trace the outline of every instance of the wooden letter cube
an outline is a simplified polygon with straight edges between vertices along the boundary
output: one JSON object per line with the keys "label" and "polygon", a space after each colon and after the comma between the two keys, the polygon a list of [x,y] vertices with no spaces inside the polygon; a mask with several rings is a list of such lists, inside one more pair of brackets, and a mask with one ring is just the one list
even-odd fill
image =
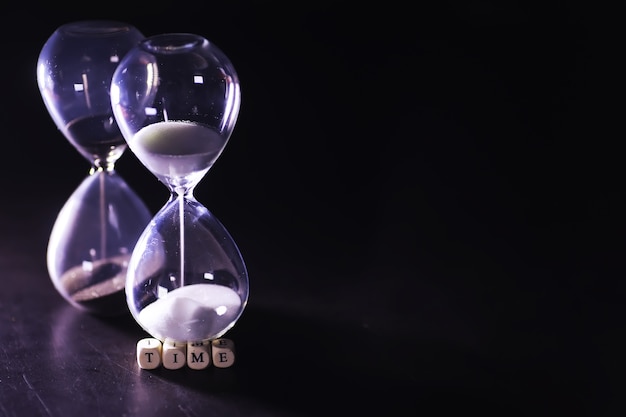
{"label": "wooden letter cube", "polygon": [[161,364],[162,343],[158,339],[152,338],[145,338],[138,341],[137,346],[137,362],[140,368],[145,369],[154,369],[160,366]]}
{"label": "wooden letter cube", "polygon": [[182,368],[186,363],[186,349],[187,345],[184,343],[171,341],[166,339],[163,344],[162,351],[162,361],[164,368],[173,370]]}
{"label": "wooden letter cube", "polygon": [[207,368],[211,362],[210,346],[211,347],[209,340],[204,340],[206,341],[190,342],[187,343],[187,364],[189,368],[199,370]]}
{"label": "wooden letter cube", "polygon": [[220,338],[212,341],[212,358],[214,366],[218,368],[225,368],[229,367],[233,365],[235,360],[234,345],[233,341],[229,339],[224,338]]}

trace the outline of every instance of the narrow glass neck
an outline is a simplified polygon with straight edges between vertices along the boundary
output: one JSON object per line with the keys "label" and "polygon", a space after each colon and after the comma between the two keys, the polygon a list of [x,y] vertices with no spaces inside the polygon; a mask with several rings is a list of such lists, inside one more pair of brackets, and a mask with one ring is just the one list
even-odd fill
{"label": "narrow glass neck", "polygon": [[195,188],[206,172],[206,170],[204,171],[196,172],[191,175],[183,177],[173,177],[156,174],[157,178],[164,184],[175,197],[179,195],[188,198],[192,197]]}
{"label": "narrow glass neck", "polygon": [[193,195],[193,190],[194,192],[195,185],[190,187],[188,186],[179,186],[175,187],[171,186],[168,185],[168,189],[169,188],[171,193],[172,199],[176,199],[180,198],[187,199],[196,199]]}
{"label": "narrow glass neck", "polygon": [[92,166],[92,170],[96,171],[102,169],[108,172],[113,172],[115,164],[123,154],[126,148],[126,145],[110,146],[106,147],[100,144],[97,148],[89,149],[78,146],[75,146],[80,153],[89,161]]}
{"label": "narrow glass neck", "polygon": [[114,164],[110,163],[105,166],[97,165],[99,164],[94,163],[91,167],[89,171],[89,175],[93,175],[93,174],[105,172],[108,173],[114,173],[115,171]]}

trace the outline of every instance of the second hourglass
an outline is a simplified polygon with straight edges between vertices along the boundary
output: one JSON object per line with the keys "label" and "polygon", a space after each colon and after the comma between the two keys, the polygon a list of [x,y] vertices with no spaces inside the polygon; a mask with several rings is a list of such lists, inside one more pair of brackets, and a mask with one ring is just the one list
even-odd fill
{"label": "second hourglass", "polygon": [[122,133],[134,155],[170,190],[170,199],[154,217],[139,239],[130,259],[126,284],[126,295],[129,308],[137,322],[149,333],[158,339],[182,342],[209,340],[220,337],[232,327],[242,314],[248,300],[248,277],[246,267],[239,250],[229,233],[210,211],[195,199],[193,191],[221,154],[233,131],[240,105],[240,89],[237,75],[228,58],[208,40],[198,35],[183,33],[174,33],[153,36],[142,41],[126,55],[117,68],[112,79],[111,96],[113,111]]}
{"label": "second hourglass", "polygon": [[48,38],[40,53],[37,64],[37,81],[45,105],[56,125],[65,137],[91,165],[88,175],[65,203],[58,215],[49,239],[47,253],[48,270],[55,287],[64,298],[77,308],[100,315],[108,316],[128,313],[124,292],[126,269],[131,251],[144,227],[151,220],[151,214],[142,201],[115,170],[115,164],[127,147],[112,113],[110,97],[111,77],[120,59],[144,37],[136,28],[123,22],[101,20],[69,22],[61,26]]}

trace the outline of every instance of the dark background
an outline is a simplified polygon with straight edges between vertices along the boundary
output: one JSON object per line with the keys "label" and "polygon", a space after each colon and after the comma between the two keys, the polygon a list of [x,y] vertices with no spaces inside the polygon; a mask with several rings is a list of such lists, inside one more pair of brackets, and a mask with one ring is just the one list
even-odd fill
{"label": "dark background", "polygon": [[[624,208],[621,106],[619,90],[620,26],[613,11],[587,5],[514,2],[439,2],[435,5],[320,1],[312,3],[179,2],[163,4],[99,3],[84,9],[57,6],[13,5],[3,12],[2,100],[3,156],[0,173],[5,187],[0,208],[2,279],[6,291],[0,291],[1,344],[18,335],[24,345],[4,346],[0,355],[0,415],[84,415],[138,415],[140,410],[187,415],[452,415],[461,411],[503,415],[622,415],[624,393]],[[250,269],[250,304],[232,334],[238,348],[238,368],[219,374],[141,372],[134,363],[134,343],[142,334],[131,320],[107,321],[85,316],[66,306],[45,276],[45,245],[57,212],[87,173],[89,165],[57,131],[38,93],[34,66],[41,47],[59,25],[75,20],[103,18],[128,21],[148,36],[165,32],[195,32],[208,38],[228,55],[240,74],[243,107],[228,147],[194,193],[226,226],[238,244]],[[44,333],[58,329],[60,320],[71,358],[60,363],[110,355],[125,363],[125,373],[87,366],[72,377],[39,356],[49,348]],[[128,151],[116,168],[155,213],[167,200],[167,191]]]}

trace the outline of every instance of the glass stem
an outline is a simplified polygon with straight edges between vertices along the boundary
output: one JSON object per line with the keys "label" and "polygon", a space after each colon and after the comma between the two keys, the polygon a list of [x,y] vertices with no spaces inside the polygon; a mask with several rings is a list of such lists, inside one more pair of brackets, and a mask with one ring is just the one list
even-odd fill
{"label": "glass stem", "polygon": [[180,283],[182,288],[185,284],[184,285],[185,278],[185,261],[184,263],[185,255],[185,241],[184,237],[185,233],[184,222],[184,194],[179,192],[178,194],[179,212],[179,220],[180,240]]}
{"label": "glass stem", "polygon": [[101,168],[97,170],[97,175],[99,175],[100,202],[100,244],[100,255],[101,259],[106,259],[106,243],[107,239],[106,214],[107,206],[106,201],[106,196],[105,179],[104,175],[106,175],[103,169]]}

